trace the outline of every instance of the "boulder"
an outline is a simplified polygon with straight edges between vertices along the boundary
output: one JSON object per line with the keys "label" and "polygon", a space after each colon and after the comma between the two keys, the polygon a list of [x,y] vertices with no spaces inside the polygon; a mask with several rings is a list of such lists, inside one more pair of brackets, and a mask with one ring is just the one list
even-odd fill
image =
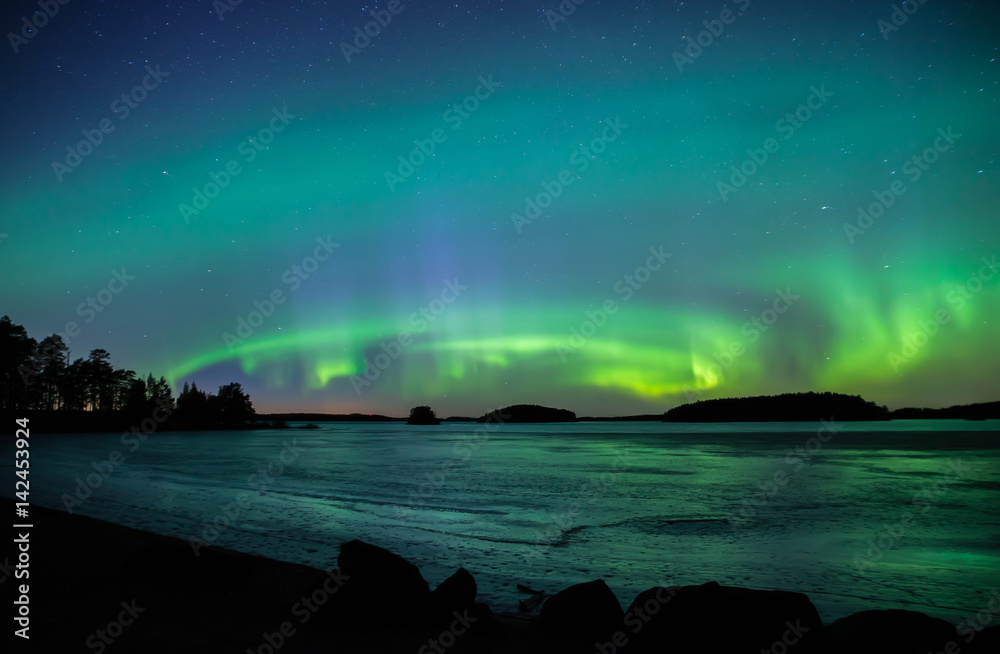
{"label": "boulder", "polygon": [[961,649],[962,654],[995,654],[1000,651],[1000,626],[994,626],[978,631],[967,631],[960,633],[957,641]]}
{"label": "boulder", "polygon": [[624,629],[612,635],[612,640],[605,644],[605,652],[621,651],[635,654],[671,652],[696,653],[723,652],[730,654],[757,654],[762,651],[793,651],[797,654],[810,654],[819,651],[824,627],[815,608],[805,595],[793,592],[757,590],[722,586],[714,581],[699,586],[659,587],[644,591],[633,601],[623,619]]}
{"label": "boulder", "polygon": [[430,592],[428,583],[423,578],[416,566],[390,551],[358,540],[343,543],[338,561],[338,571],[346,580],[338,592],[331,596],[334,601],[336,622],[354,627],[397,624],[412,625],[423,615]]}
{"label": "boulder", "polygon": [[542,628],[571,639],[585,641],[589,644],[605,639],[614,631],[621,628],[624,613],[615,595],[602,579],[571,586],[547,599],[540,610],[539,623]]}
{"label": "boulder", "polygon": [[429,617],[433,620],[443,617],[449,616],[454,612],[470,608],[474,604],[477,594],[477,585],[473,576],[465,568],[459,568],[454,574],[449,577],[430,593],[427,608]]}
{"label": "boulder", "polygon": [[949,642],[960,643],[959,635],[954,626],[943,620],[930,617],[920,612],[894,609],[863,611],[837,620],[828,627],[830,640],[836,650],[855,652],[859,654],[923,654],[944,651]]}

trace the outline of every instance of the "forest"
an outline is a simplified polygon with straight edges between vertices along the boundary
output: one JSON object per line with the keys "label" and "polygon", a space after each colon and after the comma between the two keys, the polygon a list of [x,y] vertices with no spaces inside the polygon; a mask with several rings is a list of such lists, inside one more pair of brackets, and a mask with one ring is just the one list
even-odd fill
{"label": "forest", "polygon": [[208,393],[186,382],[176,400],[170,385],[163,376],[156,377],[150,372],[144,377],[131,370],[113,367],[109,351],[100,348],[91,350],[87,357],[73,360],[69,349],[61,336],[56,333],[38,341],[28,335],[26,329],[5,315],[0,320],[0,412],[30,412],[34,417],[47,416],[52,420],[84,431],[87,427],[108,428],[137,421],[156,413],[167,416],[164,426],[168,428],[237,428],[249,425],[255,419],[255,412],[250,398],[237,381],[221,386],[216,394]]}

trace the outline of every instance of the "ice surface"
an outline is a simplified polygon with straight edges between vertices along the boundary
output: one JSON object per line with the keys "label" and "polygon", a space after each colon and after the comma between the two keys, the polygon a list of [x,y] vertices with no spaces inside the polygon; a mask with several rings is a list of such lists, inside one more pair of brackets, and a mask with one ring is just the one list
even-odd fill
{"label": "ice surface", "polygon": [[[657,584],[694,584],[709,581],[756,588],[796,590],[808,594],[826,621],[866,608],[912,608],[956,622],[987,605],[991,590],[1000,587],[1000,443],[996,422],[901,421],[839,425],[824,444],[814,440],[819,424],[687,425],[656,423],[586,423],[555,425],[506,425],[489,432],[474,423],[415,428],[401,424],[325,423],[322,429],[153,434],[132,453],[118,434],[32,436],[32,502],[59,509],[82,481],[117,449],[128,458],[73,511],[141,529],[187,538],[214,539],[212,544],[294,562],[332,568],[342,541],[358,538],[389,548],[417,564],[433,587],[462,565],[478,579],[480,598],[501,612],[517,610],[516,582],[553,593],[573,583],[604,577],[626,607],[638,592]],[[859,570],[855,556],[873,559]],[[900,531],[905,511],[913,517]]]}

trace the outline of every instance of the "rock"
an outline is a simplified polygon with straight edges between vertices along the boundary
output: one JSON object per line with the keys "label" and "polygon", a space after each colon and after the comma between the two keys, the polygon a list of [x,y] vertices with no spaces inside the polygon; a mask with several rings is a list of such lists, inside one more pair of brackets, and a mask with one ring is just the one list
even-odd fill
{"label": "rock", "polygon": [[[823,627],[817,611],[804,594],[781,591],[767,591],[721,586],[714,581],[699,586],[659,587],[642,592],[633,602],[624,616],[624,629],[614,633],[611,640],[598,646],[598,651],[609,653],[619,651],[631,654],[673,652],[725,652],[729,654],[757,654],[762,651],[793,651],[797,654],[809,654],[817,651],[822,639]],[[772,648],[780,643],[778,650]]]}
{"label": "rock", "polygon": [[924,654],[943,651],[949,642],[961,643],[959,635],[954,626],[943,620],[932,618],[920,612],[893,609],[889,610],[870,610],[857,613],[837,620],[828,627],[830,639],[835,649],[863,654]]}
{"label": "rock", "polygon": [[961,649],[962,654],[995,654],[1000,651],[1000,626],[994,626],[978,631],[967,631],[960,633],[957,642]]}
{"label": "rock", "polygon": [[421,618],[429,597],[429,587],[416,566],[388,550],[357,540],[342,544],[337,569],[346,579],[342,588],[332,596],[336,622],[354,627],[380,625],[384,627],[392,624],[411,625]]}
{"label": "rock", "polygon": [[577,640],[586,641],[588,645],[608,637],[614,631],[622,628],[623,611],[616,597],[603,580],[593,581],[574,585],[548,598],[542,606],[539,618],[542,627],[560,635]]}
{"label": "rock", "polygon": [[173,586],[223,588],[238,590],[246,590],[255,584],[256,578],[246,574],[248,555],[207,546],[194,548],[179,540],[163,540],[141,550],[125,559],[120,566],[121,575],[149,583],[160,583]]}
{"label": "rock", "polygon": [[428,619],[435,623],[448,619],[456,611],[460,612],[473,606],[477,595],[477,585],[475,580],[469,572],[463,568],[459,568],[454,574],[449,577],[430,593],[427,609]]}

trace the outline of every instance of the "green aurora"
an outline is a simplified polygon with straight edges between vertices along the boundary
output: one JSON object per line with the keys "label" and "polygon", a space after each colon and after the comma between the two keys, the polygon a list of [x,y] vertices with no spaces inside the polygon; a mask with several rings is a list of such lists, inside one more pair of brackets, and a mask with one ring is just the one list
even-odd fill
{"label": "green aurora", "polygon": [[[8,64],[10,74],[0,195],[4,312],[39,339],[77,322],[78,336],[66,336],[75,357],[102,346],[124,367],[210,387],[233,380],[245,384],[259,411],[375,412],[399,415],[415,404],[431,404],[441,414],[479,414],[492,407],[524,401],[566,407],[584,416],[658,412],[689,399],[809,390],[855,393],[893,408],[994,400],[1000,369],[1000,270],[993,269],[1000,246],[1000,77],[995,36],[977,6],[930,3],[886,40],[875,26],[892,8],[857,2],[803,11],[778,3],[755,2],[681,72],[672,59],[719,9],[591,3],[552,30],[539,7],[486,5],[439,14],[415,5],[348,64],[337,47],[364,14],[314,6],[289,17],[267,8],[241,8],[226,17],[184,15],[168,28],[113,26],[100,36],[71,27],[70,11],[101,21],[92,8],[70,7]],[[105,117],[116,126],[60,183],[51,166]],[[168,73],[126,119],[110,110],[113,99],[142,81],[146,64]],[[719,189],[771,139],[778,147],[723,198]],[[122,269],[136,278],[97,311],[86,304]],[[564,171],[568,180],[530,222],[520,222],[531,200],[541,205]],[[391,189],[385,174],[400,173],[400,159],[424,160]],[[195,24],[206,36],[181,48],[177,33]],[[870,222],[858,216],[880,198],[892,198]],[[830,95],[802,121],[814,88]],[[496,89],[472,102],[482,78],[495,80]],[[613,141],[602,137],[615,120],[624,126]],[[776,126],[799,111],[792,134]],[[956,135],[934,147],[940,128]]]}

